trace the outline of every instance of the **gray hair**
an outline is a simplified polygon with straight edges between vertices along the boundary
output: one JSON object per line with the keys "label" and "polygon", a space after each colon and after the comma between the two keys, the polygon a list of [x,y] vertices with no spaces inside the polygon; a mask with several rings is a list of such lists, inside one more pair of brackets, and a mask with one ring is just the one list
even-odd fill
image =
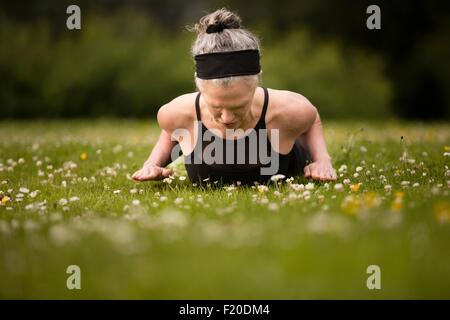
{"label": "gray hair", "polygon": [[[260,43],[257,37],[249,31],[241,28],[241,19],[238,15],[223,8],[202,17],[199,22],[188,29],[197,33],[197,37],[192,46],[191,51],[193,56],[200,54],[231,51],[244,50],[260,50]],[[243,80],[255,85],[255,87],[261,82],[261,73],[255,75],[237,76],[215,79],[200,79],[195,76],[195,82],[198,90],[203,83],[207,81],[225,87],[230,85],[237,80]],[[209,26],[218,23],[223,24],[226,28],[221,32],[208,34],[206,30]]]}

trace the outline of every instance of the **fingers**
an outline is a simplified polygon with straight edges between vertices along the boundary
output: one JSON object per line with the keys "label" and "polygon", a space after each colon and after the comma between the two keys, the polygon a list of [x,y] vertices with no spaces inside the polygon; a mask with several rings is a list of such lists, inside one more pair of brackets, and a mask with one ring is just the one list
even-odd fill
{"label": "fingers", "polygon": [[337,179],[337,175],[334,169],[324,168],[313,163],[304,167],[304,177],[307,178],[311,178],[315,180],[326,181],[336,180]]}
{"label": "fingers", "polygon": [[155,175],[154,168],[148,168],[144,167],[136,172],[137,173],[133,174],[132,178],[137,181],[145,181],[153,179]]}
{"label": "fingers", "polygon": [[322,175],[319,171],[319,168],[313,164],[311,164],[309,165],[304,167],[304,174],[305,178],[311,178],[315,180],[322,180]]}
{"label": "fingers", "polygon": [[310,178],[311,176],[311,170],[310,165],[308,165],[304,167],[304,177],[306,178]]}
{"label": "fingers", "polygon": [[320,171],[316,172],[312,172],[312,175],[313,179],[317,180],[324,181],[326,180],[326,176],[324,172],[323,171]]}
{"label": "fingers", "polygon": [[173,171],[172,169],[162,168],[161,176],[165,178],[169,177],[172,173]]}
{"label": "fingers", "polygon": [[329,171],[325,171],[320,174],[320,180],[323,181],[328,181],[335,180],[337,179],[336,172],[335,174],[334,170],[327,170]]}
{"label": "fingers", "polygon": [[158,178],[160,175],[160,171],[161,173],[162,169],[157,167],[152,167],[147,170],[146,171],[144,176],[141,181],[153,180]]}
{"label": "fingers", "polygon": [[132,176],[133,179],[137,181],[159,180],[169,177],[173,172],[173,170],[171,169],[164,168],[153,166],[151,167],[145,167],[135,172]]}
{"label": "fingers", "polygon": [[139,181],[141,178],[142,173],[142,169],[137,171],[132,175],[132,177],[133,179]]}
{"label": "fingers", "polygon": [[321,171],[318,177],[318,179],[322,181],[326,181],[328,178],[328,174],[323,171]]}
{"label": "fingers", "polygon": [[336,180],[337,178],[336,174],[332,171],[321,171],[320,173],[316,175],[317,174],[312,174],[313,178],[314,178],[321,181],[329,181]]}
{"label": "fingers", "polygon": [[332,168],[331,176],[331,180],[337,180],[337,174],[335,170],[333,169]]}

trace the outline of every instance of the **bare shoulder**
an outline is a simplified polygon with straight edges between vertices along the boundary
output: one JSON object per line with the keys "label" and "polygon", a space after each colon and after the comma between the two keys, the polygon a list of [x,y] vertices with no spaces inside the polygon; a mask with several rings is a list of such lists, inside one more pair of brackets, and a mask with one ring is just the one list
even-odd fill
{"label": "bare shoulder", "polygon": [[300,94],[293,91],[269,89],[269,101],[268,122],[272,122],[276,128],[284,128],[296,134],[305,132],[310,128],[316,119],[317,114],[317,110],[307,98]]}
{"label": "bare shoulder", "polygon": [[195,119],[195,101],[197,93],[195,92],[193,93],[184,94],[175,98],[171,101],[164,105],[158,110],[157,119],[160,127],[164,130],[171,132],[176,129],[183,128],[187,128],[191,125]]}

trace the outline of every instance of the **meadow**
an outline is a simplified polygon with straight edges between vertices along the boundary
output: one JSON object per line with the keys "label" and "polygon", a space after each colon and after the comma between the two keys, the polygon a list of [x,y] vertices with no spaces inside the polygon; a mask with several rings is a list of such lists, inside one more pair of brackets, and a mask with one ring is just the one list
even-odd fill
{"label": "meadow", "polygon": [[[218,185],[212,181],[202,186],[192,186],[179,160],[171,165],[175,169],[173,177],[164,181],[137,183],[130,176],[145,160],[158,136],[158,126],[151,120],[74,120],[0,121],[0,298],[56,298],[241,299],[276,299],[335,298],[339,299],[450,298],[450,130],[448,124],[389,121],[323,121],[327,141],[338,176],[337,182],[317,182],[295,177],[258,186]],[[68,290],[66,268],[75,264],[81,269],[81,290]],[[381,290],[368,290],[366,283],[369,265],[378,265],[381,271]]]}

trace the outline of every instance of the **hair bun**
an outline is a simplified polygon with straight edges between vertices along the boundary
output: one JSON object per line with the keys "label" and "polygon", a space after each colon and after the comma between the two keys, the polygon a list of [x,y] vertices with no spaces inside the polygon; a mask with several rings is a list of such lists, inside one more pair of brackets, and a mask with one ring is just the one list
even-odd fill
{"label": "hair bun", "polygon": [[237,29],[241,28],[241,18],[236,14],[224,8],[222,8],[204,16],[200,20],[192,29],[198,33],[208,33],[208,34],[221,32],[225,29]]}
{"label": "hair bun", "polygon": [[219,22],[218,23],[212,24],[207,26],[206,33],[210,34],[213,33],[218,33],[223,31],[226,27],[223,23]]}

